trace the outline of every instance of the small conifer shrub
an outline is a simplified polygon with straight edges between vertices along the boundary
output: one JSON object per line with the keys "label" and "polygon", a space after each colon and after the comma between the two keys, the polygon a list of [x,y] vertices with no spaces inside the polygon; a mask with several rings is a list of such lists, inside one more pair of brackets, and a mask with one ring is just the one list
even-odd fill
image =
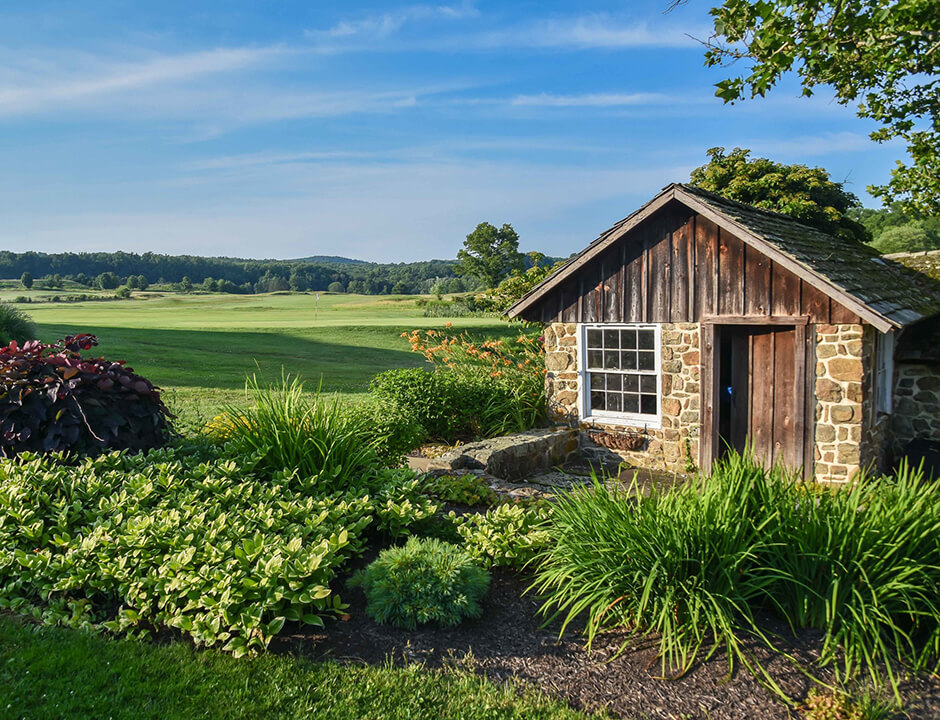
{"label": "small conifer shrub", "polygon": [[490,578],[489,572],[478,566],[467,552],[457,546],[434,539],[411,537],[404,546],[387,549],[372,563],[352,579],[351,584],[363,588],[367,599],[367,613],[377,622],[414,630],[419,624],[436,623],[445,626],[455,626],[464,619],[479,617],[482,613],[481,601],[489,586]]}

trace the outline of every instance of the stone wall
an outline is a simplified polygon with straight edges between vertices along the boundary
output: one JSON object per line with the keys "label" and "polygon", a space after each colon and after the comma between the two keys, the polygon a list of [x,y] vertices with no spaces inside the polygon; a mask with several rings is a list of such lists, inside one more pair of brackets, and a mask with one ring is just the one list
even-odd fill
{"label": "stone wall", "polygon": [[912,439],[921,438],[940,441],[940,366],[922,363],[905,363],[897,364],[894,398],[894,419],[893,426],[895,450],[900,453]]}
{"label": "stone wall", "polygon": [[[817,479],[835,482],[847,482],[871,457],[871,449],[862,450],[866,416],[870,417],[870,396],[871,370],[870,366],[872,338],[864,332],[863,326],[856,324],[816,324],[815,329],[815,393],[816,397],[815,424],[814,472]],[[871,436],[873,428],[868,424],[866,435]]]}
{"label": "stone wall", "polygon": [[544,340],[546,352],[546,387],[549,411],[556,422],[580,423],[583,428],[597,428],[617,435],[625,432],[642,434],[641,449],[614,451],[629,463],[646,468],[683,472],[688,468],[690,458],[693,463],[697,462],[699,450],[700,406],[700,331],[697,323],[661,324],[662,408],[661,428],[648,428],[580,422],[578,415],[578,395],[580,391],[578,367],[579,327],[574,324],[554,323],[546,327]]}
{"label": "stone wall", "polygon": [[546,389],[549,416],[553,422],[575,424],[578,419],[578,326],[573,323],[553,323],[546,326],[544,334],[544,345],[546,353]]}

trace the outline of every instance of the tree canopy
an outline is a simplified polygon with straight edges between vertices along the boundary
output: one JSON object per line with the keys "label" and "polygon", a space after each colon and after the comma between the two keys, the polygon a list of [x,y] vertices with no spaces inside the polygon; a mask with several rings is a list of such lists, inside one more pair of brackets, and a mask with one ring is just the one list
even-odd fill
{"label": "tree canopy", "polygon": [[861,209],[852,211],[851,215],[866,227],[872,235],[872,245],[882,253],[916,252],[940,249],[940,217],[924,216],[907,211],[897,202],[887,208],[879,209]]}
{"label": "tree canopy", "polygon": [[467,235],[463,248],[458,251],[458,264],[456,270],[461,275],[478,277],[490,288],[496,287],[500,281],[514,271],[522,271],[524,267],[524,257],[518,250],[519,237],[511,225],[504,223],[500,229],[486,221],[478,225],[473,232]]}
{"label": "tree canopy", "polygon": [[737,148],[726,154],[723,147],[708,149],[709,162],[691,172],[690,184],[736,201],[788,215],[804,223],[846,240],[869,242],[872,234],[848,212],[862,206],[855,195],[844,190],[842,184],[831,180],[827,171],[821,168],[811,168],[804,165],[786,165],[764,158],[750,158],[750,150]]}
{"label": "tree canopy", "polygon": [[830,86],[840,104],[857,104],[859,117],[871,119],[882,126],[870,136],[877,143],[897,138],[906,142],[909,164],[898,162],[887,185],[869,187],[870,192],[888,202],[902,200],[910,209],[940,215],[940,14],[935,0],[726,0],[712,11],[715,32],[707,44],[706,65],[727,67],[738,61],[749,61],[747,71],[717,83],[717,95],[728,102],[765,95],[786,73],[795,70],[800,79],[804,96],[811,96],[819,86]]}

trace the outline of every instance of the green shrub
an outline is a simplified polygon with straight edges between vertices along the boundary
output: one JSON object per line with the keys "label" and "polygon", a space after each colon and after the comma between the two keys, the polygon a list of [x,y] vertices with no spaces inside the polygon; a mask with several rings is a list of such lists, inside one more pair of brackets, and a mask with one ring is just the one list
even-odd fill
{"label": "green shrub", "polygon": [[413,630],[419,624],[436,623],[446,626],[455,626],[464,619],[479,617],[482,613],[481,601],[488,588],[490,580],[489,573],[474,563],[470,556],[462,549],[435,539],[422,539],[411,537],[404,546],[384,550],[375,561],[353,578],[352,584],[362,588],[367,598],[367,613],[377,622]]}
{"label": "green shrub", "polygon": [[[27,314],[18,308],[6,303],[0,302],[0,345],[7,345],[12,341],[23,343],[36,338],[37,331],[35,325]],[[15,302],[30,302],[30,298],[23,296],[16,298]]]}
{"label": "green shrub", "polygon": [[471,473],[454,476],[444,475],[431,479],[426,486],[428,492],[441,501],[470,506],[492,505],[497,502],[498,496],[483,479],[476,475]]}
{"label": "green shrub", "polygon": [[826,490],[806,486],[780,467],[767,471],[749,459],[735,455],[717,463],[711,478],[698,478],[669,490],[653,490],[649,495],[615,490],[602,483],[565,495],[556,505],[548,533],[551,539],[541,556],[535,588],[547,595],[543,610],[565,617],[565,625],[585,611],[587,639],[608,628],[624,626],[658,634],[663,666],[684,670],[701,654],[725,648],[730,662],[740,661],[769,680],[742,650],[741,637],[751,633],[771,644],[754,621],[757,608],[776,611],[793,629],[813,627],[824,633],[820,665],[834,665],[839,678],[848,679],[865,668],[876,682],[883,680],[882,667],[896,690],[895,666],[936,671],[940,657],[940,493],[918,473],[904,469],[894,478],[864,479],[846,488]]}
{"label": "green shrub", "polygon": [[393,402],[374,399],[370,398],[350,407],[349,412],[368,427],[371,435],[370,441],[380,460],[384,465],[397,466],[403,464],[405,455],[419,446],[425,438],[425,429],[412,413]]}
{"label": "green shrub", "polygon": [[246,393],[253,403],[247,408],[229,406],[217,424],[217,431],[227,443],[227,454],[266,473],[295,473],[305,487],[319,491],[341,490],[354,485],[368,484],[369,480],[382,465],[368,418],[347,411],[336,397],[305,393],[301,380],[284,376],[278,384],[263,385],[253,376],[246,381]]}
{"label": "green shrub", "polygon": [[14,341],[0,350],[0,455],[10,457],[22,452],[71,452],[86,456],[108,450],[127,449],[137,451],[163,446],[170,437],[169,412],[161,400],[159,389],[121,362],[83,356],[80,352],[98,344],[92,335],[79,335],[50,346],[33,340],[20,345]]}
{"label": "green shrub", "polygon": [[457,533],[468,552],[479,562],[486,566],[508,566],[520,569],[524,567],[544,549],[549,541],[550,535],[546,527],[552,511],[549,507],[528,507],[523,504],[505,503],[483,514],[468,513],[459,517],[451,511],[450,516],[456,527]]}

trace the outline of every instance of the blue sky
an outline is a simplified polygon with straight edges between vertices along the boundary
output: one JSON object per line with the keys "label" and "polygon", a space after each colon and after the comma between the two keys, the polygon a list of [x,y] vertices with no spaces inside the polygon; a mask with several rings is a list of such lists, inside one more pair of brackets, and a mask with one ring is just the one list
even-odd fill
{"label": "blue sky", "polygon": [[791,81],[766,98],[727,107],[712,94],[723,71],[704,68],[701,40],[709,36],[709,1],[695,0],[665,15],[668,1],[399,3],[87,0],[3,3],[0,22],[0,249],[72,251],[115,250],[284,258],[333,253],[381,262],[453,257],[468,232],[480,221],[514,224],[523,248],[563,256],[580,248],[671,181],[685,181],[711,146],[748,147],[757,155],[824,167],[873,207],[865,186],[885,181],[902,149],[868,142],[871,125],[822,94],[805,100]]}

